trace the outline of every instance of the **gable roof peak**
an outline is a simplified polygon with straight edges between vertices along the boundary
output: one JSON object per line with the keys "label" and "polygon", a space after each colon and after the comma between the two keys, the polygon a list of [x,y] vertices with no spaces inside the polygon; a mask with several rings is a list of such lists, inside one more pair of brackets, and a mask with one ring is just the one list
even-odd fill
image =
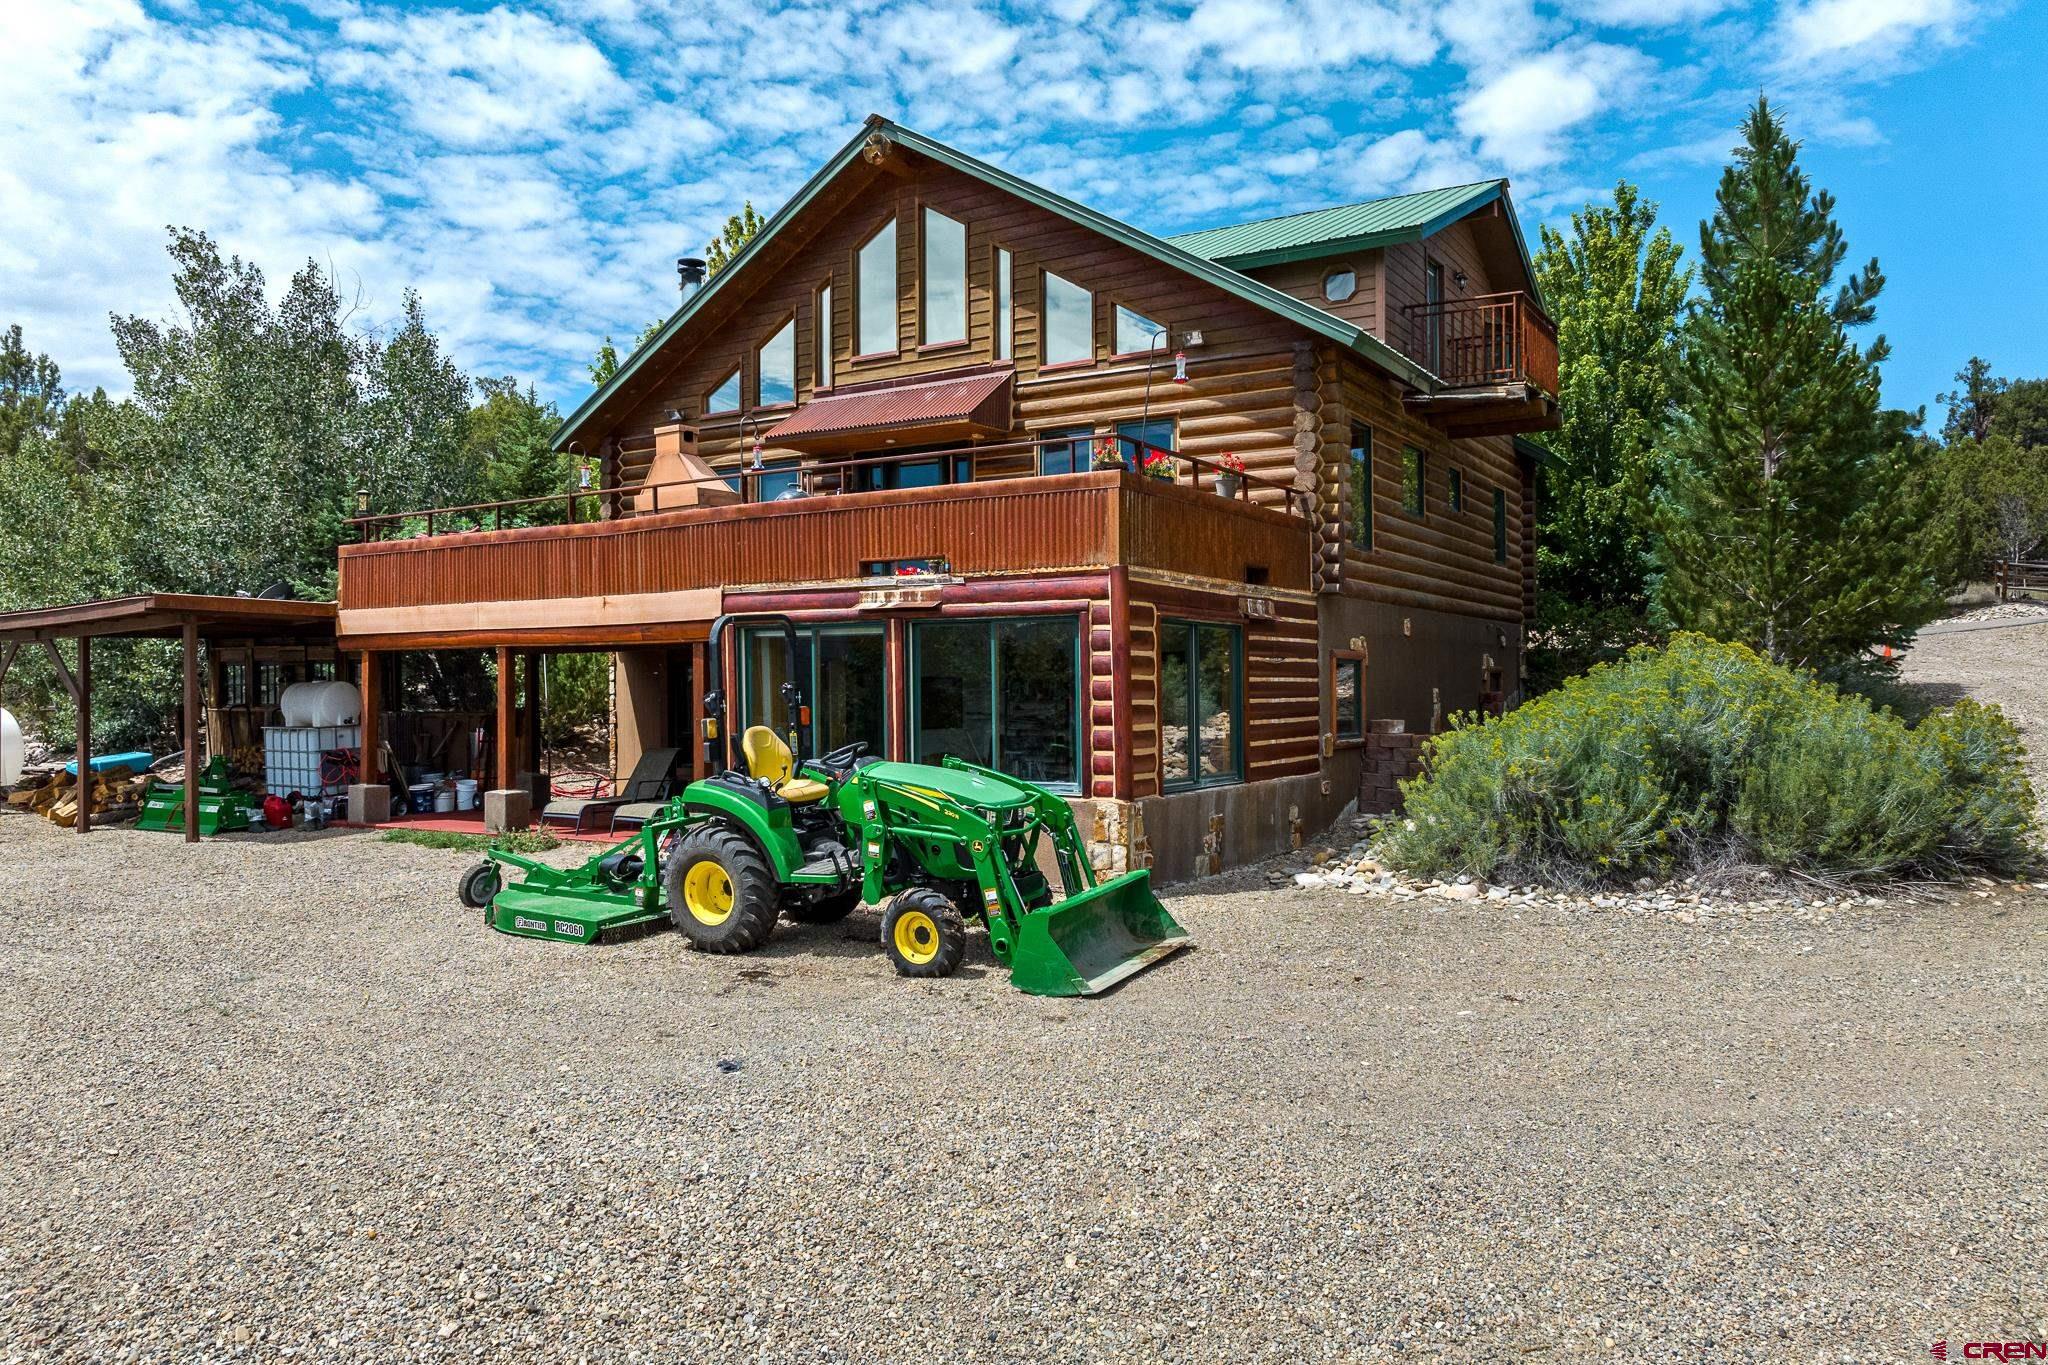
{"label": "gable roof peak", "polygon": [[766,246],[879,137],[1025,201],[1284,318],[1309,331],[1358,352],[1399,379],[1420,389],[1434,386],[1427,370],[1361,327],[1244,274],[1225,263],[1132,226],[959,151],[878,114],[871,114],[853,135],[762,227],[705,286],[692,293],[660,328],[630,354],[613,375],[570,413],[552,439],[555,450],[574,444],[614,398],[634,385],[650,359],[737,278],[742,277]]}

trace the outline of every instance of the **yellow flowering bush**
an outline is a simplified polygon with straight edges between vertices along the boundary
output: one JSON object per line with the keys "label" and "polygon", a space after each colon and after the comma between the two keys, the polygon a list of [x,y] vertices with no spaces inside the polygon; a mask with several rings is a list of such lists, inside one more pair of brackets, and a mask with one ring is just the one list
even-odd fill
{"label": "yellow flowering bush", "polygon": [[2016,869],[2031,857],[2034,802],[2017,733],[1997,708],[1966,702],[1935,712],[1916,726],[1739,646],[1681,633],[1665,647],[1641,647],[1501,717],[1461,718],[1429,743],[1423,775],[1404,785],[1407,818],[1390,825],[1381,846],[1394,865],[1432,877],[1457,873],[1581,884],[1674,873],[1732,856],[1780,869],[1854,878]]}

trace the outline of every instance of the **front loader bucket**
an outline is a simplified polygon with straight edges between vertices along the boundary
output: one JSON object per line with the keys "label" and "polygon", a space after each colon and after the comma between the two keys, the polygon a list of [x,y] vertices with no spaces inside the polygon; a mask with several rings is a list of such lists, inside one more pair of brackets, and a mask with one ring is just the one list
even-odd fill
{"label": "front loader bucket", "polygon": [[1021,918],[1011,960],[1012,984],[1028,993],[1047,996],[1095,995],[1161,961],[1192,942],[1151,890],[1149,872],[1139,869]]}

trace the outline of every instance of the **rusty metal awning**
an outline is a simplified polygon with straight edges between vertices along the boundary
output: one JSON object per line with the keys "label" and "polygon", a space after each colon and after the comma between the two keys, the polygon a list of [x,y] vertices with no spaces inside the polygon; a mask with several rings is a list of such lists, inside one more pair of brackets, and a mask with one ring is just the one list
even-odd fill
{"label": "rusty metal awning", "polygon": [[941,378],[865,386],[814,399],[761,438],[768,447],[819,453],[869,449],[887,438],[925,444],[1010,434],[1014,371],[1006,366],[949,375]]}

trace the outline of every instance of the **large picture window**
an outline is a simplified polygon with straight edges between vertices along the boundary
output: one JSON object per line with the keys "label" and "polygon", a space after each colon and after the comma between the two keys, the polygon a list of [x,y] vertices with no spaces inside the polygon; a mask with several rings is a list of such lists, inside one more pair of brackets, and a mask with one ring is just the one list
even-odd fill
{"label": "large picture window", "polygon": [[1115,310],[1115,351],[1120,354],[1130,354],[1153,351],[1164,346],[1166,338],[1166,329],[1151,319],[1119,304]]}
{"label": "large picture window", "polygon": [[1043,363],[1050,365],[1092,360],[1094,353],[1093,328],[1093,297],[1089,291],[1048,271],[1043,275]]}
{"label": "large picture window", "polygon": [[[798,681],[812,710],[812,728],[807,740],[807,752],[813,757],[855,741],[866,741],[871,755],[886,756],[888,680],[885,637],[881,625],[798,627],[797,658]],[[741,636],[741,728],[760,723],[783,733],[785,714],[778,688],[785,679],[785,653],[781,631],[749,626]]]}
{"label": "large picture window", "polygon": [[818,290],[815,315],[816,349],[815,381],[818,388],[830,388],[833,383],[833,357],[834,333],[832,284],[828,283]]}
{"label": "large picture window", "polygon": [[995,280],[993,357],[999,360],[1009,358],[1012,352],[1013,317],[1013,257],[1009,250],[998,248],[995,254]]}
{"label": "large picture window", "polygon": [[758,351],[758,403],[764,407],[794,403],[796,395],[796,320],[791,317]]}
{"label": "large picture window", "polygon": [[1073,616],[915,622],[911,631],[912,759],[933,764],[950,754],[1049,787],[1077,790],[1080,782],[1079,625]]}
{"label": "large picture window", "polygon": [[1094,429],[1078,428],[1046,431],[1039,434],[1041,440],[1049,442],[1039,448],[1039,473],[1043,475],[1064,474],[1089,471],[1093,467],[1092,452]]}
{"label": "large picture window", "polygon": [[1169,620],[1159,624],[1161,782],[1168,790],[1234,782],[1242,779],[1242,633],[1236,626]]}
{"label": "large picture window", "polygon": [[1129,421],[1118,423],[1116,428],[1120,455],[1126,464],[1133,469],[1138,469],[1148,449],[1177,451],[1177,426],[1173,418],[1158,418],[1140,421]]}
{"label": "large picture window", "polygon": [[1426,512],[1426,463],[1423,451],[1413,446],[1407,446],[1403,452],[1402,474],[1403,506],[1408,515],[1419,519],[1424,517]]}
{"label": "large picture window", "polygon": [[944,344],[967,339],[967,254],[965,225],[927,207],[923,215],[922,340],[925,344]]}
{"label": "large picture window", "polygon": [[738,411],[741,405],[741,387],[740,372],[737,367],[715,387],[706,400],[705,411],[706,415]]}
{"label": "large picture window", "polygon": [[858,255],[855,352],[859,354],[894,353],[898,348],[897,276],[896,228],[893,218],[860,248]]}
{"label": "large picture window", "polygon": [[1370,428],[1355,424],[1351,430],[1351,507],[1354,544],[1369,552],[1373,547],[1373,434]]}

